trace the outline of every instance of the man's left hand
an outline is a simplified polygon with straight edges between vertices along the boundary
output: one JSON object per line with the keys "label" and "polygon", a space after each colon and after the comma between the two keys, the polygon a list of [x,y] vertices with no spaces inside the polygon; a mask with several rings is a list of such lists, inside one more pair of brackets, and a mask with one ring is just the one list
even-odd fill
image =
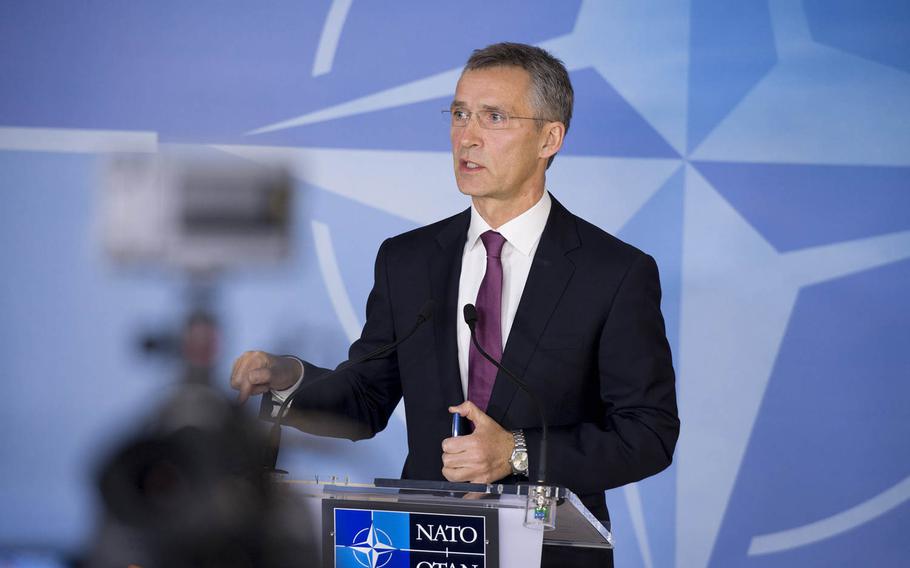
{"label": "man's left hand", "polygon": [[443,476],[451,482],[491,483],[512,474],[512,469],[509,460],[514,447],[514,436],[502,427],[469,400],[459,405],[448,408],[449,412],[458,414],[474,423],[474,432],[469,435],[447,438],[442,443]]}

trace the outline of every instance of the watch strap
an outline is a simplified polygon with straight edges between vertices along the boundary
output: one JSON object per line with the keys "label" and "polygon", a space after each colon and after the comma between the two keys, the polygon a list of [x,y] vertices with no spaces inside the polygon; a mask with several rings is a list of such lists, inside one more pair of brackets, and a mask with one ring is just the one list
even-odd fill
{"label": "watch strap", "polygon": [[510,457],[510,463],[513,475],[527,475],[528,471],[527,444],[523,430],[518,429],[511,431],[514,441],[514,445],[512,453]]}

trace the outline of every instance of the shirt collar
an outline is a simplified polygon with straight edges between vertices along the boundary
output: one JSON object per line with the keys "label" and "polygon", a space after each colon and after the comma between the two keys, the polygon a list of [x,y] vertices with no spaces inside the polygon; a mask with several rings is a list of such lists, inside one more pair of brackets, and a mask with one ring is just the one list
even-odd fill
{"label": "shirt collar", "polygon": [[[513,219],[500,226],[497,230],[514,248],[528,257],[542,235],[551,209],[552,200],[548,192],[544,191],[543,195],[534,206]],[[471,204],[471,220],[467,235],[467,241],[470,249],[480,244],[480,234],[492,229]]]}

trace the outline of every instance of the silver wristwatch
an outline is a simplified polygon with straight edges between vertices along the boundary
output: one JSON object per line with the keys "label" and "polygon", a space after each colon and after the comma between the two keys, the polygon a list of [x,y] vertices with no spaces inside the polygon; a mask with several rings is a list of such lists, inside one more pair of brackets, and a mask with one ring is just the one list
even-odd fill
{"label": "silver wristwatch", "polygon": [[510,459],[511,466],[513,475],[521,475],[526,476],[528,473],[528,455],[525,437],[523,431],[519,429],[511,432],[514,439],[514,447]]}

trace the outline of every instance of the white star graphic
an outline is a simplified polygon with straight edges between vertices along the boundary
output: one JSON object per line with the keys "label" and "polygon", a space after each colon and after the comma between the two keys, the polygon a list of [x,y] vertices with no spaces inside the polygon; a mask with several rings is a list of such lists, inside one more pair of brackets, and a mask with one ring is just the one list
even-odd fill
{"label": "white star graphic", "polygon": [[[695,171],[687,166],[679,369],[681,378],[680,407],[686,424],[679,444],[677,508],[677,566],[707,566],[770,374],[800,288],[910,257],[910,236],[900,233],[780,254]],[[904,121],[892,120],[878,109],[907,109],[908,75],[812,42],[801,4],[788,0],[775,0],[770,5],[779,63],[705,140],[692,156],[700,160],[859,164],[907,164],[909,145]],[[570,70],[594,68],[679,152],[684,154],[689,54],[678,46],[688,44],[689,2],[661,5],[662,18],[655,20],[653,6],[634,3],[604,3],[583,1],[573,31],[538,44],[562,58]],[[287,149],[280,152],[306,152],[312,167],[299,169],[308,182],[382,210],[425,224],[456,210],[457,192],[432,191],[433,203],[426,203],[428,186],[443,188],[452,186],[448,156],[441,153]],[[552,169],[553,188],[570,187],[574,193],[560,196],[571,209],[573,194],[582,195],[580,210],[593,211],[585,188],[597,179],[598,198],[616,218],[592,220],[612,233],[621,228],[679,165],[681,161],[561,156]],[[403,106],[451,94],[461,70],[457,68],[257,129],[252,135]],[[625,491],[645,566],[652,565],[643,510],[633,485]],[[356,170],[392,176],[395,199],[380,199],[367,179],[356,179]],[[313,227],[322,246],[320,260],[324,274],[332,256],[328,226]],[[269,150],[235,146],[221,150],[248,156]],[[341,163],[359,163],[368,157],[376,168],[344,168]],[[609,175],[620,164],[642,176]],[[349,336],[359,334],[359,321],[348,317]],[[830,75],[814,84],[804,77]],[[407,172],[411,180],[395,178],[397,172]],[[617,187],[626,194],[602,194]],[[351,302],[333,298],[336,308]],[[771,111],[782,120],[767,121]],[[698,510],[698,523],[687,516]],[[823,145],[814,142],[821,138],[833,142]]]}
{"label": "white star graphic", "polygon": [[[398,549],[392,545],[390,537],[383,531],[377,528],[371,523],[370,528],[361,530],[355,537],[355,542],[348,547],[354,551],[356,560],[362,565],[371,568],[380,568],[388,563],[393,552]],[[356,540],[366,532],[362,540]],[[366,560],[367,563],[363,563],[362,558]]]}
{"label": "white star graphic", "polygon": [[[576,156],[559,156],[548,179],[568,208],[597,216],[591,220],[615,234],[682,164],[686,171],[681,320],[679,353],[674,353],[680,378],[680,404],[684,425],[678,449],[676,565],[704,567],[710,558],[790,314],[803,287],[910,257],[910,234],[905,232],[780,254],[686,161]],[[693,160],[773,163],[910,165],[910,134],[902,117],[910,115],[910,80],[907,73],[813,42],[801,3],[794,0],[771,0],[769,4],[779,62],[693,151]],[[592,67],[682,155],[686,150],[688,66],[689,3],[609,2],[583,1],[572,31],[538,44],[561,57],[572,71]],[[223,151],[255,160],[283,159],[298,165],[298,177],[315,186],[419,224],[436,220],[467,206],[455,188],[448,153],[344,149],[217,146]],[[135,146],[137,151],[156,152],[159,146],[155,132],[118,132],[0,127],[0,149],[87,153]],[[452,94],[461,69],[457,68],[257,129],[252,135],[398,107]],[[321,272],[348,337],[359,337],[361,323],[347,295],[332,246],[329,225],[312,221]],[[329,73],[351,0],[334,0],[313,68],[313,76]],[[908,499],[910,487],[906,479],[869,506],[839,524],[815,523],[820,529],[796,544],[836,533]],[[645,566],[653,565],[642,503],[633,484],[624,489]],[[392,553],[373,527],[351,549],[375,568]],[[749,552],[787,549],[758,534]]]}
{"label": "white star graphic", "polygon": [[[783,338],[801,288],[910,258],[910,231],[779,253],[692,167],[688,166],[686,195],[683,264],[683,289],[680,319],[681,352],[677,365],[680,377],[697,377],[697,384],[683,381],[679,393],[680,414],[684,423],[678,446],[677,566],[707,566]],[[698,511],[698,523],[692,523],[691,511]]]}

